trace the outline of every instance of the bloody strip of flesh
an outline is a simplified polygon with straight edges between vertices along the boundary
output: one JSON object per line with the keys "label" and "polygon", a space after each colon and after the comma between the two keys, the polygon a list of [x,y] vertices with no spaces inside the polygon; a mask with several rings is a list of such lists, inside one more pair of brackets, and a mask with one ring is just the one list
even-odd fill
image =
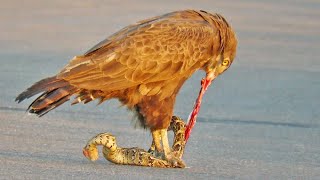
{"label": "bloody strip of flesh", "polygon": [[201,81],[201,88],[198,96],[194,106],[193,110],[189,116],[188,121],[188,123],[186,127],[185,134],[185,141],[187,142],[188,139],[190,135],[192,129],[196,122],[197,115],[200,109],[202,98],[204,94],[210,85],[212,81],[212,79],[207,78],[203,78]]}

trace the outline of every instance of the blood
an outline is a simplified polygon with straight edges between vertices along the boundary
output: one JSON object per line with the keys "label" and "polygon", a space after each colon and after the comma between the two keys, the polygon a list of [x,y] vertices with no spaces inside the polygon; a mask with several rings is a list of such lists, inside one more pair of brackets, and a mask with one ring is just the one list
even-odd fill
{"label": "blood", "polygon": [[194,106],[193,110],[190,114],[188,119],[188,123],[186,127],[185,134],[185,141],[187,142],[188,139],[190,135],[192,129],[196,122],[196,120],[198,113],[200,109],[202,98],[205,92],[206,92],[212,81],[212,78],[210,78],[206,77],[201,80],[201,88],[198,96]]}

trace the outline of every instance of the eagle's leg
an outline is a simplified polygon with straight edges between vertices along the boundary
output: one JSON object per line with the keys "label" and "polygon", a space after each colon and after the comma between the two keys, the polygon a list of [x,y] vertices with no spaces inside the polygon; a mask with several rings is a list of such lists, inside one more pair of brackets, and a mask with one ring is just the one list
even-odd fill
{"label": "eagle's leg", "polygon": [[155,152],[155,141],[154,143],[153,139],[150,147],[148,151],[150,153],[156,155],[154,154]]}
{"label": "eagle's leg", "polygon": [[[152,144],[150,148],[150,149],[153,148],[155,149],[152,151],[151,152],[153,155],[160,158],[164,158],[164,152],[161,142],[161,131],[159,130],[152,130],[151,133],[152,133],[152,137],[153,139]],[[153,146],[154,144],[154,147],[151,147]]]}
{"label": "eagle's leg", "polygon": [[[168,129],[160,129],[158,130],[153,130],[152,133],[153,139],[153,143],[151,144],[154,144],[155,150],[156,151],[152,152],[155,156],[155,157],[166,160],[169,163],[173,166],[176,167],[185,167],[185,165],[181,158],[183,152],[173,152],[174,148],[172,150],[169,144],[168,137],[167,133]],[[174,143],[173,147],[176,147],[175,145],[178,144],[183,144],[184,146],[184,139],[176,138],[176,137],[174,139]],[[181,149],[179,150],[185,150],[183,149],[185,148]],[[152,146],[150,149],[153,148]],[[175,135],[176,136],[176,132]],[[181,153],[181,157],[180,155]]]}
{"label": "eagle's leg", "polygon": [[[168,131],[172,130],[174,133],[174,137],[173,141],[172,150],[174,153],[176,157],[182,158],[183,152],[184,154],[185,140],[185,135],[186,125],[182,119],[176,116],[172,116],[172,117]],[[156,156],[156,149],[154,140],[152,140],[152,143],[148,151],[150,153]]]}

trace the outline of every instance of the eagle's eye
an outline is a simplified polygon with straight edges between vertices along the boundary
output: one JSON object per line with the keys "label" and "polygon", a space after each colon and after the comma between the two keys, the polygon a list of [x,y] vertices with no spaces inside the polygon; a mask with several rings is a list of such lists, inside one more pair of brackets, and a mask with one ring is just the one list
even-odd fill
{"label": "eagle's eye", "polygon": [[223,60],[222,65],[224,66],[228,66],[230,62],[228,59],[224,59],[226,60]]}

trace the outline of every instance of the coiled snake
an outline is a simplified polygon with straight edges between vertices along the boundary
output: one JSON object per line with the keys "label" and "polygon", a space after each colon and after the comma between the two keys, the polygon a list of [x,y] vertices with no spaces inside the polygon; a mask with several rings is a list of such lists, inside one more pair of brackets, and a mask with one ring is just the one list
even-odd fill
{"label": "coiled snake", "polygon": [[[100,133],[89,140],[85,147],[83,149],[83,153],[89,160],[94,161],[98,159],[98,151],[97,146],[102,144],[103,148],[102,151],[105,158],[109,161],[117,164],[130,165],[147,166],[151,167],[172,168],[184,168],[184,166],[179,165],[170,163],[160,157],[156,157],[152,151],[152,146],[148,153],[143,149],[137,147],[129,148],[124,148],[118,147],[116,143],[116,138],[112,134],[108,133]],[[173,130],[174,134],[174,138],[173,143],[172,150],[177,158],[181,158],[184,152],[185,144],[185,124],[183,120],[179,117],[173,116],[168,130]]]}

